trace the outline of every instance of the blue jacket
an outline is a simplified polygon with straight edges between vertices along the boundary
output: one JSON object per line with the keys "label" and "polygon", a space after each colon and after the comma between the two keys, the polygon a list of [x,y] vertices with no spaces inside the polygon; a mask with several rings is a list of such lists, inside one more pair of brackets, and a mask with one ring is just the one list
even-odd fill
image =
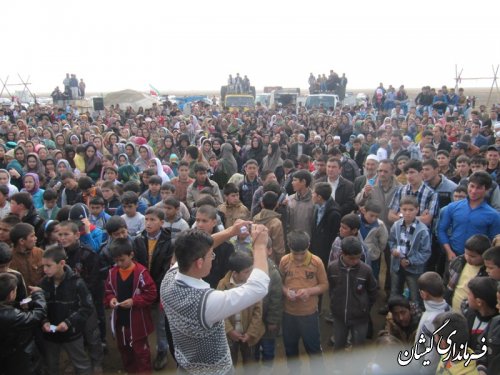
{"label": "blue jacket", "polygon": [[[431,254],[431,243],[429,229],[427,226],[418,220],[416,220],[416,228],[410,239],[410,249],[406,255],[406,257],[411,264],[405,269],[410,273],[419,275],[423,273],[425,265]],[[390,247],[391,252],[399,246],[403,246],[401,239],[401,228],[404,219],[400,219],[395,222],[391,228],[388,242]],[[391,256],[391,272],[395,272],[399,271],[400,265],[400,259],[393,256]]]}
{"label": "blue jacket", "polygon": [[[476,234],[485,234],[491,241],[500,231],[500,214],[484,201],[481,205],[474,209],[471,209],[468,198],[450,204],[442,211],[438,227],[438,238],[441,245],[449,244],[454,252],[458,255],[464,254],[464,246],[467,239]],[[449,229],[451,229],[451,233],[447,234]]]}
{"label": "blue jacket", "polygon": [[80,242],[90,247],[95,253],[99,253],[100,250],[103,242],[104,242],[104,234],[102,230],[97,227],[95,227],[90,233],[81,235],[80,238]]}

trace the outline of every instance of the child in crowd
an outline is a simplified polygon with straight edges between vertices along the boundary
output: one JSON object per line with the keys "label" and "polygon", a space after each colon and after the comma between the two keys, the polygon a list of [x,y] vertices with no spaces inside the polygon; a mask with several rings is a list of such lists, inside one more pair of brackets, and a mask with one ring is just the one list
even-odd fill
{"label": "child in crowd", "polygon": [[70,208],[68,220],[69,220],[75,223],[79,231],[80,238],[79,239],[81,243],[86,245],[90,247],[95,253],[99,252],[103,242],[104,236],[104,232],[99,228],[90,222],[90,212],[86,204],[78,203]]}
{"label": "child in crowd", "polygon": [[332,196],[332,186],[327,182],[316,182],[313,187],[312,198],[314,205],[314,209],[312,226],[311,247],[311,251],[322,259],[325,269],[328,267],[328,260],[332,245],[339,232],[341,217],[340,207],[335,201]]}
{"label": "child in crowd", "polygon": [[372,267],[374,278],[378,281],[381,257],[386,247],[388,239],[388,232],[383,221],[379,219],[379,217],[382,211],[382,206],[377,202],[373,200],[368,200],[360,209],[360,225],[359,234],[362,240],[362,242],[367,251],[369,259],[369,263]]}
{"label": "child in crowd", "polygon": [[370,310],[375,302],[377,293],[377,283],[369,266],[361,262],[362,248],[361,243],[357,237],[349,236],[342,239],[340,257],[328,266],[328,276],[331,306],[330,306],[333,318],[334,350],[342,350],[346,348],[349,332],[351,336],[351,342],[354,347],[364,344],[367,336],[370,318]]}
{"label": "child in crowd", "polygon": [[58,196],[57,192],[51,189],[46,189],[43,194],[43,199],[44,203],[43,207],[37,210],[39,215],[45,220],[55,220],[60,209],[57,205],[57,200]]}
{"label": "child in crowd", "polygon": [[[490,320],[486,333],[484,335],[488,348],[487,355],[478,360],[478,371],[482,371],[481,375],[486,374],[496,374],[500,373],[500,315],[497,315]],[[497,278],[497,289],[496,296],[497,302],[496,307],[497,311],[500,311],[500,285]]]}
{"label": "child in crowd", "polygon": [[161,201],[154,206],[157,207],[162,208],[164,203],[168,197],[172,196],[179,200],[180,203],[179,212],[182,218],[187,222],[190,220],[190,213],[185,203],[184,203],[177,198],[176,191],[176,187],[170,182],[166,182],[168,183],[163,183],[160,189]]}
{"label": "child in crowd", "polygon": [[81,202],[88,206],[90,205],[90,200],[95,197],[97,196],[101,196],[101,192],[100,191],[95,185],[94,180],[93,179],[87,176],[83,176],[78,179],[78,187],[82,194],[82,198]]}
{"label": "child in crowd", "polygon": [[310,373],[325,373],[321,358],[322,350],[320,341],[318,299],[328,288],[328,278],[322,260],[308,251],[310,240],[308,234],[302,231],[291,231],[287,237],[290,253],[283,256],[280,262],[279,269],[282,275],[283,284],[284,310],[282,325],[283,339],[288,365],[292,372],[300,373],[299,342],[301,338],[308,354],[317,356],[313,362],[319,367],[315,369]]}
{"label": "child in crowd", "polygon": [[[165,215],[162,209],[155,207],[151,207],[147,209],[145,216],[145,229],[134,240],[134,253],[143,254],[147,254],[147,261],[149,272],[155,283],[158,291],[162,281],[166,273],[170,267],[173,255],[173,247],[171,243],[171,236],[169,231],[163,227],[165,219]],[[165,327],[165,314],[160,304],[158,304],[158,317],[156,329],[157,339],[157,355],[154,361],[154,366],[155,370],[160,370],[166,366],[168,345]]]}
{"label": "child in crowd", "polygon": [[13,227],[17,224],[21,222],[20,218],[17,216],[13,214],[9,214],[4,218],[0,221],[0,242],[4,242],[10,245],[12,244],[10,238],[10,232]]}
{"label": "child in crowd", "polygon": [[[104,198],[100,197],[93,197],[90,202],[90,215],[89,219],[91,224],[95,225],[98,229],[104,230],[105,225],[107,221],[112,217],[104,211],[105,203]],[[107,240],[107,233],[103,237],[103,242]]]}
{"label": "child in crowd", "polygon": [[249,159],[244,166],[244,170],[245,174],[244,179],[238,186],[240,196],[240,200],[247,209],[251,210],[252,200],[253,196],[255,192],[262,184],[258,176],[259,168],[257,161],[253,159]]}
{"label": "child in crowd", "polygon": [[116,167],[114,166],[108,166],[103,169],[104,173],[104,181],[108,181],[113,183],[115,185],[119,184],[118,175],[118,171]]}
{"label": "child in crowd", "polygon": [[[442,278],[437,272],[427,272],[418,277],[417,283],[425,308],[425,312],[421,316],[415,339],[415,344],[419,348],[419,352],[425,352],[425,348],[429,347],[434,339],[433,336],[434,329],[433,322],[436,316],[444,312],[450,311],[451,307],[447,304],[444,298],[444,287]],[[419,371],[420,374],[435,374],[439,359],[436,351],[434,350],[424,356],[425,360],[430,360],[430,365],[426,366],[422,366],[418,361]]]}
{"label": "child in crowd", "polygon": [[173,178],[170,182],[175,188],[174,192],[176,198],[182,202],[183,204],[187,204],[186,198],[187,196],[187,189],[194,181],[194,179],[189,177],[189,162],[185,161],[186,160],[181,160],[179,164],[178,171],[178,177]]}
{"label": "child in crowd", "polygon": [[103,283],[99,276],[99,267],[100,269],[99,256],[88,245],[81,242],[81,234],[77,224],[71,221],[64,221],[60,223],[59,236],[59,243],[64,249],[67,255],[65,262],[77,276],[81,277],[85,283],[87,288],[91,294],[95,308],[90,316],[86,321],[84,334],[86,343],[89,347],[89,353],[94,367],[101,367],[102,363],[103,349],[101,345],[101,341],[105,344],[106,330],[103,301],[104,293]]}
{"label": "child in crowd", "polygon": [[61,180],[64,186],[60,197],[60,201],[58,205],[60,207],[68,205],[73,205],[80,202],[83,202],[82,194],[78,186],[77,180],[72,172],[68,171],[69,172],[64,172],[61,176]]}
{"label": "child in crowd", "polygon": [[17,299],[18,288],[19,282],[17,277],[9,272],[0,272],[0,304],[1,308],[0,321],[0,327],[2,334],[2,339],[0,343],[0,361],[2,364],[2,374],[8,375],[23,374],[30,374],[34,372],[33,365],[35,362],[33,357],[34,351],[34,342],[33,337],[34,329],[37,329],[45,318],[47,308],[43,290],[37,287],[30,286],[31,300],[29,312],[23,309],[19,309],[14,303]]}
{"label": "child in crowd", "polygon": [[269,191],[262,196],[261,205],[262,209],[253,219],[254,223],[265,225],[268,229],[268,235],[272,242],[272,250],[271,259],[278,265],[285,252],[285,246],[283,226],[281,220],[281,215],[275,211],[278,206],[279,197],[275,192]]}
{"label": "child in crowd", "polygon": [[228,227],[232,226],[237,219],[241,219],[246,220],[250,219],[250,211],[240,201],[239,196],[239,192],[238,188],[235,184],[229,183],[224,187],[223,191],[225,202],[218,207],[218,211],[223,212],[225,217],[225,226]]}
{"label": "child in crowd", "polygon": [[155,168],[147,168],[142,172],[141,179],[140,190],[140,194],[144,193],[148,188],[149,186],[149,179],[157,173]]}
{"label": "child in crowd", "polygon": [[82,336],[87,320],[92,313],[93,309],[91,296],[83,280],[66,265],[66,253],[62,247],[55,245],[45,250],[43,257],[43,267],[45,275],[40,287],[44,290],[48,306],[47,317],[42,326],[47,372],[51,374],[60,374],[60,350],[64,349],[78,374],[91,374],[92,370],[91,363],[85,350]]}
{"label": "child in crowd", "polygon": [[175,237],[181,232],[185,230],[189,229],[189,225],[181,216],[179,211],[180,209],[180,202],[174,196],[170,196],[165,200],[163,202],[163,209],[165,213],[165,221],[163,227],[168,229],[170,231],[172,240],[175,240]]}
{"label": "child in crowd", "polygon": [[467,297],[467,302],[462,305],[462,312],[467,320],[469,330],[470,338],[468,346],[477,353],[482,352],[482,346],[486,343],[481,340],[488,330],[489,324],[494,317],[498,315],[496,294],[497,292],[497,281],[487,277],[476,277],[469,281],[468,286],[469,291]]}
{"label": "child in crowd", "polygon": [[11,274],[16,277],[17,283],[17,291],[15,300],[18,305],[23,299],[27,297],[27,290],[25,282],[23,277],[21,273],[15,270],[10,268],[10,266],[13,256],[13,251],[6,243],[0,242],[0,274],[7,273]]}
{"label": "child in crowd", "polygon": [[[137,195],[138,199],[138,203],[136,211],[144,215],[148,207],[147,201],[140,196],[141,192],[140,184],[136,181],[131,180],[124,184],[120,195],[123,199],[123,195],[128,192],[133,192]],[[120,215],[120,216],[125,214],[122,204],[116,209],[115,215]]]}
{"label": "child in crowd", "polygon": [[[100,253],[100,271],[101,279],[106,280],[110,269],[114,266],[115,263],[110,251],[110,245],[115,239],[126,238],[132,239],[129,235],[127,225],[124,219],[119,216],[113,216],[106,222],[105,229],[109,237],[107,241],[103,246]],[[146,267],[148,266],[147,254],[138,249],[134,249],[134,260]]]}
{"label": "child in crowd", "polygon": [[404,196],[400,202],[400,211],[403,217],[395,222],[391,229],[389,237],[389,246],[391,253],[391,297],[403,294],[403,288],[406,281],[410,292],[410,298],[412,302],[421,304],[417,284],[418,276],[424,272],[424,267],[431,254],[431,243],[428,227],[417,219],[419,207],[417,200],[414,196]]}
{"label": "child in crowd", "polygon": [[157,298],[156,286],[147,269],[142,265],[134,260],[133,244],[129,238],[117,238],[110,246],[110,252],[115,264],[109,271],[105,287],[105,296],[106,304],[113,309],[112,316],[112,330],[116,336],[117,344],[125,371],[129,373],[148,373],[152,372],[150,350],[148,340],[148,336],[154,331],[154,327],[150,308]]}
{"label": "child in crowd", "polygon": [[161,201],[160,189],[162,184],[162,180],[160,176],[154,175],[149,178],[148,183],[148,188],[141,196],[141,198],[145,199],[147,203],[150,207],[155,205]]}
{"label": "child in crowd", "polygon": [[35,246],[37,240],[33,226],[26,223],[19,223],[12,227],[10,234],[10,238],[13,248],[13,258],[10,266],[21,273],[28,286],[38,286],[43,277],[43,271],[42,260],[43,250]]}
{"label": "child in crowd", "polygon": [[267,244],[268,266],[270,281],[267,294],[263,301],[262,314],[262,318],[265,328],[265,332],[261,339],[255,346],[255,358],[258,362],[262,357],[263,365],[270,368],[273,364],[275,353],[276,338],[279,332],[281,324],[283,309],[283,296],[281,275],[277,266],[273,260],[273,245],[270,237]]}
{"label": "child in crowd", "polygon": [[115,215],[117,209],[121,204],[116,190],[116,186],[113,182],[109,181],[104,181],[101,186],[101,191],[103,198],[105,202],[105,212],[109,215]]}
{"label": "child in crowd", "polygon": [[51,245],[58,244],[59,242],[59,235],[60,225],[59,227],[60,222],[57,220],[50,220],[46,222],[45,223],[45,233],[44,240],[41,246],[44,249]]}
{"label": "child in crowd", "polygon": [[495,280],[500,281],[500,246],[496,245],[498,246],[494,246],[483,253],[483,259],[485,268],[487,273],[489,277]]}
{"label": "child in crowd", "polygon": [[[359,230],[361,226],[361,221],[359,216],[353,213],[344,216],[341,220],[339,232],[339,236],[336,237],[332,245],[329,257],[329,264],[336,260],[338,260],[341,254],[341,245],[342,239],[351,236],[357,237],[359,240]],[[362,250],[361,261],[368,263],[369,259],[367,256],[366,251],[363,247],[363,243],[361,242],[362,246]]]}
{"label": "child in crowd", "polygon": [[484,265],[482,255],[490,246],[490,242],[487,236],[483,235],[474,235],[467,240],[464,247],[465,251],[463,255],[458,256],[452,260],[444,277],[444,284],[446,287],[445,298],[452,307],[454,311],[460,312],[463,300],[467,298],[468,290],[467,286],[470,280],[477,276],[486,276],[487,274]]}
{"label": "child in crowd", "polygon": [[[252,348],[260,339],[265,332],[265,328],[262,319],[262,301],[261,301],[225,319],[225,331],[227,335],[230,347],[231,355],[234,366],[238,361],[238,352],[240,352],[243,364],[247,364],[252,359]],[[219,282],[217,290],[228,290],[243,285],[247,280],[253,269],[253,259],[250,255],[240,252],[235,252],[229,258],[228,266],[229,271],[223,279]]]}
{"label": "child in crowd", "polygon": [[39,209],[43,207],[44,203],[43,198],[44,189],[40,189],[40,183],[38,175],[34,173],[26,173],[23,177],[23,184],[24,188],[20,192],[28,192],[32,196],[33,202],[35,209]]}
{"label": "child in crowd", "polygon": [[144,230],[145,226],[145,217],[141,213],[137,212],[138,204],[139,200],[137,194],[131,191],[123,193],[121,200],[122,206],[125,213],[121,216],[127,224],[128,230],[130,235],[134,236],[140,233]]}

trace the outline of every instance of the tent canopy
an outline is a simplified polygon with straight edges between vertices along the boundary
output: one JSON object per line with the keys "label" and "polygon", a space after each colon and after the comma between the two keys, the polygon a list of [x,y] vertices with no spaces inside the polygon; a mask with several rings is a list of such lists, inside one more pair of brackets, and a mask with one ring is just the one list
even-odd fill
{"label": "tent canopy", "polygon": [[107,94],[104,98],[104,105],[107,106],[119,104],[122,109],[124,109],[130,105],[135,111],[140,107],[147,108],[151,108],[153,103],[161,104],[161,102],[156,98],[144,93],[137,91],[129,89],[125,90],[114,92]]}

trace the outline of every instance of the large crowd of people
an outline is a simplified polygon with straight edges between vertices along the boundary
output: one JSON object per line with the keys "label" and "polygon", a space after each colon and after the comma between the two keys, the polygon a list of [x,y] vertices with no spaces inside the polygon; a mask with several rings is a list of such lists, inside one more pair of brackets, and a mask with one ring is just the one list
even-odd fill
{"label": "large crowd of people", "polygon": [[[41,105],[0,107],[0,374],[59,374],[61,348],[65,351],[77,374],[102,374],[104,357],[111,348],[106,331],[112,331],[126,373],[148,373],[165,368],[169,356],[184,374],[231,374],[240,362],[244,369],[258,363],[264,373],[271,373],[278,339],[282,342],[290,373],[326,373],[321,338],[328,335],[335,353],[358,349],[374,339],[378,348],[397,348],[392,362],[377,355],[366,365],[365,374],[500,374],[500,106],[473,108],[463,99],[463,89],[454,102],[438,90],[442,100],[431,100],[426,86],[414,104],[405,95],[405,109],[379,84],[372,103],[334,108],[266,108],[260,105],[250,112],[227,111],[214,104],[197,103],[186,117],[173,102],[137,110],[113,105],[100,112],[80,112],[76,106]],[[304,370],[299,358],[300,340],[311,360],[311,371]],[[386,317],[384,328],[373,323],[375,302]],[[318,329],[322,318],[333,325],[330,332]],[[155,332],[156,345],[147,340]]]}

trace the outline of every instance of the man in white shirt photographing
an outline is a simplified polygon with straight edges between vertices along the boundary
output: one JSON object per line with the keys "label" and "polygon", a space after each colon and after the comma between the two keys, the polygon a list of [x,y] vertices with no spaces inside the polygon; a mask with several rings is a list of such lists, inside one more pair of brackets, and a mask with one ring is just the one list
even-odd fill
{"label": "man in white shirt photographing", "polygon": [[174,249],[177,262],[166,274],[160,289],[160,297],[168,319],[174,342],[175,356],[179,366],[179,373],[198,374],[233,374],[234,370],[224,327],[224,319],[244,309],[262,299],[267,294],[269,282],[266,249],[268,238],[267,228],[262,225],[251,225],[251,232],[253,244],[254,268],[246,283],[239,287],[224,291],[213,290],[202,278],[208,276],[215,254],[212,249],[228,238],[237,234],[243,225],[248,227],[249,223],[238,220],[233,226],[212,236],[196,229],[187,230],[177,236]]}

